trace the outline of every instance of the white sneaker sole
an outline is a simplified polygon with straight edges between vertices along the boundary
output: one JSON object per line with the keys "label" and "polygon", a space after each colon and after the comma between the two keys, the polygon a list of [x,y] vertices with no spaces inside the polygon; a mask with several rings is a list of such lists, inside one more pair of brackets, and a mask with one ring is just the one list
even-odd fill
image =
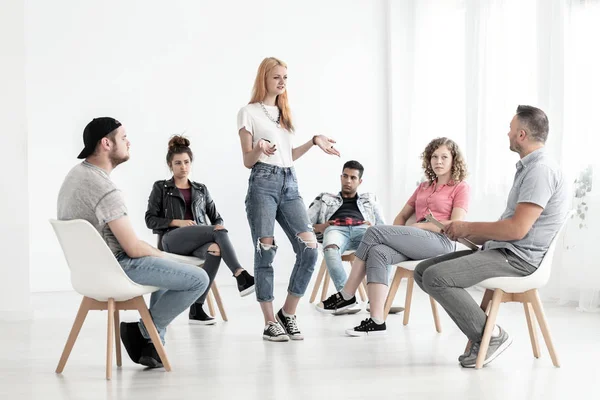
{"label": "white sneaker sole", "polygon": [[207,321],[189,320],[189,324],[194,325],[213,325],[217,323],[216,319],[212,319],[212,320]]}
{"label": "white sneaker sole", "polygon": [[322,308],[324,307],[318,307],[320,303],[315,306],[315,307],[318,311],[325,314],[336,315],[352,314],[360,311],[360,308],[357,308],[355,312],[353,307],[358,307],[358,305],[354,304],[343,307],[333,310],[329,310]]}
{"label": "white sneaker sole", "polygon": [[255,292],[255,285],[254,285],[250,287],[240,292],[239,292],[241,297],[244,297],[249,295]]}
{"label": "white sneaker sole", "polygon": [[382,336],[387,335],[387,330],[383,331],[362,332],[355,331],[354,329],[348,329],[344,332],[349,336],[353,337],[372,336]]}
{"label": "white sneaker sole", "polygon": [[[485,366],[490,363],[496,358],[511,345],[513,340],[512,336],[509,336],[508,338],[488,359],[484,360],[483,366]],[[461,364],[462,367],[467,368],[475,368],[476,365],[474,364],[465,365]]]}
{"label": "white sneaker sole", "polygon": [[275,337],[267,335],[263,335],[263,340],[274,342],[286,342],[290,340],[288,336],[286,335],[275,336]]}

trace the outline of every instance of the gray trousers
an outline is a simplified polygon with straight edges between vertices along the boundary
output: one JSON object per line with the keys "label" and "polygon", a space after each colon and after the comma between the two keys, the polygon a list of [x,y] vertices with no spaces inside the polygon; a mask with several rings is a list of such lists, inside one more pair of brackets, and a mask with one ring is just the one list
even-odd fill
{"label": "gray trousers", "polygon": [[[197,257],[205,260],[203,267],[209,278],[208,288],[196,301],[196,303],[203,304],[215,278],[222,258],[233,274],[237,269],[242,268],[238,260],[232,244],[230,240],[226,229],[215,231],[214,226],[200,225],[194,225],[175,229],[165,234],[162,238],[162,246],[165,251],[176,254]],[[209,253],[208,248],[215,242],[220,248],[220,256],[216,256]]]}
{"label": "gray trousers", "polygon": [[536,268],[513,254],[510,250],[502,249],[494,249],[473,252],[468,250],[451,253],[421,262],[414,271],[414,280],[423,290],[434,298],[445,310],[462,332],[473,342],[481,342],[487,317],[479,305],[465,289],[490,278],[501,277],[524,277],[534,272]]}
{"label": "gray trousers", "polygon": [[414,227],[386,225],[377,225],[367,229],[354,255],[366,263],[367,283],[379,283],[388,285],[388,265],[393,265],[406,260],[419,260],[433,257],[453,251],[455,247],[455,243],[449,240],[445,235]]}

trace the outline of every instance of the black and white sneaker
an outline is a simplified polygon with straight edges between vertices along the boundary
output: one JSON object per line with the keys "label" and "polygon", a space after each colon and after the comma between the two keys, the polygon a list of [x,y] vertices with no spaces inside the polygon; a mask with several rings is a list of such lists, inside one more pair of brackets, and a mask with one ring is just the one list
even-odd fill
{"label": "black and white sneaker", "polygon": [[269,321],[265,328],[263,332],[263,339],[266,340],[276,342],[286,342],[290,340],[288,336],[285,331],[279,323],[275,322]]}
{"label": "black and white sneaker", "polygon": [[216,320],[212,317],[205,313],[203,309],[203,304],[195,303],[191,305],[189,313],[189,324],[206,325],[212,325],[216,324]]}
{"label": "black and white sneaker", "polygon": [[385,321],[381,324],[376,324],[371,317],[362,321],[361,324],[353,328],[346,330],[346,334],[350,336],[372,336],[383,335],[387,334]]}
{"label": "black and white sneaker", "polygon": [[295,315],[287,317],[284,315],[282,309],[280,309],[277,314],[276,317],[279,322],[286,332],[290,339],[295,340],[303,340],[304,338],[299,329],[297,325],[296,317]]}
{"label": "black and white sneaker", "polygon": [[358,303],[355,296],[348,300],[345,300],[340,292],[337,292],[322,302],[318,303],[316,306],[317,310],[323,313],[336,315],[340,315],[346,313],[354,313],[350,310],[354,310],[358,307]]}
{"label": "black and white sneaker", "polygon": [[241,297],[244,297],[254,292],[255,290],[255,280],[253,276],[249,274],[245,269],[236,277],[238,289]]}

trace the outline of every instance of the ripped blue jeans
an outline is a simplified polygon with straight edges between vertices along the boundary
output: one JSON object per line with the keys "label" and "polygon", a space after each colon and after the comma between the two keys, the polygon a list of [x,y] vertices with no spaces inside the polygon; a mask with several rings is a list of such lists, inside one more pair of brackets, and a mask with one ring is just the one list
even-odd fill
{"label": "ripped blue jeans", "polygon": [[[312,225],[309,220],[304,202],[299,194],[296,174],[293,167],[286,168],[258,162],[252,169],[245,203],[247,216],[255,249],[254,256],[255,290],[258,302],[269,302],[274,300],[273,289],[274,276],[272,263],[277,250],[277,244],[274,240],[273,245],[261,243],[260,238],[274,238],[274,225],[276,220],[289,239],[296,255],[296,260],[290,278],[288,289],[290,295],[300,297],[304,295],[314,270],[318,255],[315,238],[310,243],[297,236],[305,232],[313,232]],[[316,247],[309,247],[312,243]]]}

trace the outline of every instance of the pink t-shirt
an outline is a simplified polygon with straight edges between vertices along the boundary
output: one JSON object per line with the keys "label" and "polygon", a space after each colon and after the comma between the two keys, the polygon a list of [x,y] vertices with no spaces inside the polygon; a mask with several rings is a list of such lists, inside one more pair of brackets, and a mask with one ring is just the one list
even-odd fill
{"label": "pink t-shirt", "polygon": [[450,220],[453,208],[461,208],[468,212],[470,192],[470,186],[464,181],[455,184],[451,182],[438,188],[436,182],[432,184],[425,182],[421,183],[410,198],[406,203],[415,209],[416,222],[424,219],[426,214],[430,211],[437,220],[442,221]]}

